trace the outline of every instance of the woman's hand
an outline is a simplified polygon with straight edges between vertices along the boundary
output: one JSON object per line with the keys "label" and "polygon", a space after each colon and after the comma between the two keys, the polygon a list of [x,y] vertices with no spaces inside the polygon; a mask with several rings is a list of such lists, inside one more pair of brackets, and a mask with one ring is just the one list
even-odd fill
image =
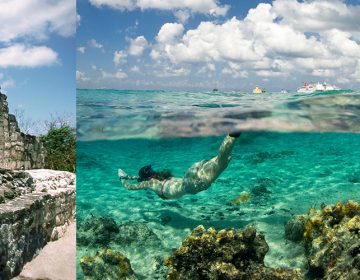
{"label": "woman's hand", "polygon": [[130,176],[124,171],[122,169],[118,169],[118,175],[120,180],[125,179],[125,180],[129,179]]}
{"label": "woman's hand", "polygon": [[121,169],[118,169],[118,175],[120,180],[134,180],[138,179],[138,176],[129,176],[126,172]]}

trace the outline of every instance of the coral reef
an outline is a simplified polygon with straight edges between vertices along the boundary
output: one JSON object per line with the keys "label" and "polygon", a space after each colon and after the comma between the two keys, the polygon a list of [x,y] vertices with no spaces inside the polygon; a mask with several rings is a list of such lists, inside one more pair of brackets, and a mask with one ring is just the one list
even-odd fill
{"label": "coral reef", "polygon": [[355,279],[360,275],[360,204],[350,200],[345,204],[338,202],[333,206],[325,206],[321,211],[312,209],[309,213],[304,228],[304,239],[306,252],[308,259],[310,273],[316,277],[323,277],[327,279]]}
{"label": "coral reef", "polygon": [[85,280],[99,280],[108,279],[131,280],[135,280],[137,279],[132,268],[129,260],[119,252],[108,249],[104,249],[96,252],[95,257],[87,256],[82,257],[80,261],[80,265],[83,271]]}
{"label": "coral reef", "polygon": [[191,235],[184,240],[181,247],[173,252],[172,256],[165,259],[165,265],[169,268],[168,272],[167,279],[171,280],[194,279],[207,279],[211,280],[220,279],[225,279],[264,280],[268,279],[277,280],[286,279],[290,280],[303,279],[299,272],[283,269],[278,269],[270,268],[265,266],[263,260],[269,248],[262,233],[257,233],[253,226],[249,226],[243,231],[238,233],[233,229],[216,231],[213,227],[206,230],[203,226],[199,226],[192,231]]}
{"label": "coral reef", "polygon": [[292,221],[287,223],[286,228],[290,228],[290,224],[297,225],[296,230],[297,234],[289,234],[290,229],[286,235],[291,240],[291,236],[297,236],[302,235],[309,267],[309,273],[310,277],[329,279],[357,279],[360,274],[360,205],[354,201],[350,200],[345,204],[338,202],[332,206],[327,206],[323,205],[321,210],[310,209],[308,215],[294,217]]}

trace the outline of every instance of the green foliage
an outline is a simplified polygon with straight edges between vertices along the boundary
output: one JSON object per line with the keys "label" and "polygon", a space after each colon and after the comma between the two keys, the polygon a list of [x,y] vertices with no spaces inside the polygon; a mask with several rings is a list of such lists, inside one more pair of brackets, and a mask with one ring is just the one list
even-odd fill
{"label": "green foliage", "polygon": [[51,126],[46,135],[42,136],[43,143],[46,150],[45,168],[74,172],[75,172],[76,168],[76,142],[75,129],[74,129],[67,125],[61,125],[61,127]]}

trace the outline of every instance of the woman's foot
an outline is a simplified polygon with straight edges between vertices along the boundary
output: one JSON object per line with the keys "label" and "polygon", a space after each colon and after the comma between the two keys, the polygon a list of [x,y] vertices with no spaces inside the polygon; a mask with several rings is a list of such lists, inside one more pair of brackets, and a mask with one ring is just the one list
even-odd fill
{"label": "woman's foot", "polygon": [[229,133],[229,136],[232,137],[236,138],[240,137],[241,133],[242,132],[232,132],[234,133]]}

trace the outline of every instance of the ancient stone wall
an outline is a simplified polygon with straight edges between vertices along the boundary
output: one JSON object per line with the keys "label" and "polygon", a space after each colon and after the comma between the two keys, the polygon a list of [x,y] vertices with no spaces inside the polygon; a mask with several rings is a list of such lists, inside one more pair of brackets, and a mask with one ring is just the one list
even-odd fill
{"label": "ancient stone wall", "polygon": [[[8,171],[0,169],[0,198],[3,193],[3,198],[0,202],[0,280],[7,280],[19,274],[26,262],[30,261],[47,242],[58,239],[65,233],[67,225],[75,219],[76,188],[75,178],[75,174],[67,172],[39,169],[41,170],[19,171]],[[6,193],[11,195],[4,195]]]}
{"label": "ancient stone wall", "polygon": [[27,169],[44,168],[45,150],[39,138],[34,136],[24,134],[20,130],[16,119],[14,115],[9,114],[7,99],[6,95],[5,95],[0,92],[0,168],[13,170],[18,169],[22,170]]}

